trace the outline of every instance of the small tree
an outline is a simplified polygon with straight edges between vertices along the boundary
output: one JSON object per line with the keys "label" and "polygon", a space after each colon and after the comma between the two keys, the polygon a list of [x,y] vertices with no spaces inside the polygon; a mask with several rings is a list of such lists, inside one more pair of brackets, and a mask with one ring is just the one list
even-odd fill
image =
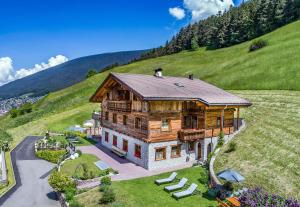
{"label": "small tree", "polygon": [[97,74],[97,71],[94,69],[90,69],[87,74],[86,77],[87,78],[89,78]]}
{"label": "small tree", "polygon": [[218,136],[219,140],[218,138],[218,145],[219,147],[223,146],[224,142],[224,133],[225,132],[221,131]]}
{"label": "small tree", "polygon": [[23,106],[19,109],[25,112],[23,113],[31,113],[32,111],[32,104],[30,103],[26,103],[23,105],[21,105]]}
{"label": "small tree", "polygon": [[107,176],[106,177],[102,177],[100,182],[102,186],[103,185],[111,185],[111,178]]}
{"label": "small tree", "polygon": [[9,113],[10,113],[11,118],[16,118],[18,115],[18,110],[14,108],[12,109],[11,109]]}
{"label": "small tree", "polygon": [[56,171],[53,171],[48,180],[49,183],[52,188],[56,191],[60,192],[64,192],[68,189],[71,188],[75,188],[76,185],[75,184],[68,176],[62,173],[55,170]]}
{"label": "small tree", "polygon": [[260,39],[253,41],[250,46],[249,48],[249,52],[252,52],[260,49],[268,45],[268,42],[265,40]]}
{"label": "small tree", "polygon": [[12,141],[13,140],[11,136],[3,130],[0,129],[0,152],[1,150],[6,151],[10,150],[9,149],[10,144]]}
{"label": "small tree", "polygon": [[235,151],[237,147],[237,144],[234,142],[230,142],[229,145],[227,152],[226,150],[227,153]]}
{"label": "small tree", "polygon": [[105,189],[102,195],[102,196],[99,201],[100,204],[106,204],[111,203],[115,201],[115,197],[116,197],[115,193],[112,188],[108,188],[106,189]]}
{"label": "small tree", "polygon": [[191,48],[194,52],[195,51],[199,49],[198,40],[195,36],[194,36],[191,41]]}

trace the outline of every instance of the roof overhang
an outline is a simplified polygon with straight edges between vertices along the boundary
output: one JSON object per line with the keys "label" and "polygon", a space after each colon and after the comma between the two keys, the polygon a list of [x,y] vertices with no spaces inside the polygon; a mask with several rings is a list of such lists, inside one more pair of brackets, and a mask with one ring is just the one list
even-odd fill
{"label": "roof overhang", "polygon": [[106,85],[108,84],[111,79],[118,83],[124,88],[131,91],[134,94],[142,100],[147,101],[198,101],[206,105],[207,106],[231,106],[244,107],[248,107],[252,105],[251,103],[245,100],[245,102],[243,103],[225,103],[227,102],[221,103],[211,103],[205,100],[198,97],[189,97],[191,98],[183,97],[157,97],[153,96],[149,97],[145,97],[133,88],[129,86],[120,79],[115,75],[111,72],[97,89],[96,91],[89,100],[91,102],[97,103],[102,102],[104,94],[107,89]]}

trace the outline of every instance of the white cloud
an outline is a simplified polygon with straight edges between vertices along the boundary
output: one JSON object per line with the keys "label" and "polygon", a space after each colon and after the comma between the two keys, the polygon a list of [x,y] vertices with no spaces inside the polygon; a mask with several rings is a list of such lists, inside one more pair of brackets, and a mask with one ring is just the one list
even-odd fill
{"label": "white cloud", "polygon": [[185,16],[185,10],[182,9],[178,7],[173,7],[175,8],[169,8],[169,11],[170,15],[171,15],[177,19],[180,20],[184,18]]}
{"label": "white cloud", "polygon": [[219,11],[224,12],[224,11],[229,9],[231,5],[235,5],[234,4],[232,0],[184,0],[184,5],[186,9],[190,12],[191,12],[192,17],[192,21],[196,21],[207,18],[209,16],[217,14]]}
{"label": "white cloud", "polygon": [[69,60],[68,59],[68,58],[62,55],[58,55],[50,58],[47,63],[43,62],[39,64],[35,64],[34,67],[30,68],[22,68],[16,71],[13,68],[13,62],[11,58],[9,57],[4,57],[0,58],[0,85],[2,85],[17,79],[19,79],[46,69],[63,63]]}
{"label": "white cloud", "polygon": [[13,74],[13,70],[12,59],[9,57],[1,57],[0,60],[0,85],[2,85],[9,81],[13,79],[12,74]]}
{"label": "white cloud", "polygon": [[15,79],[19,79],[25,77],[46,69],[60,64],[65,62],[68,61],[68,58],[62,55],[58,55],[54,57],[51,57],[48,61],[48,63],[34,64],[36,65],[32,68],[27,69],[23,68],[17,71],[16,71],[15,75]]}

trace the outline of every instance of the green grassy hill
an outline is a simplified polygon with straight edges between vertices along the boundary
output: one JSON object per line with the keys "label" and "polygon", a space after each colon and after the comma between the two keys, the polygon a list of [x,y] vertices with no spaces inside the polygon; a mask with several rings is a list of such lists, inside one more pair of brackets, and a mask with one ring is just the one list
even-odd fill
{"label": "green grassy hill", "polygon": [[[228,90],[300,90],[300,57],[299,53],[300,43],[300,21],[293,23],[261,37],[269,42],[268,46],[255,52],[249,53],[248,49],[251,42],[247,42],[233,47],[217,50],[206,50],[203,48],[193,52],[187,51],[176,54],[138,62],[113,69],[114,72],[140,73],[147,74],[152,74],[154,69],[158,67],[163,67],[165,75],[182,76],[192,73],[197,77]],[[58,131],[63,130],[68,126],[73,124],[80,123],[91,116],[91,112],[95,109],[99,109],[98,104],[94,104],[88,103],[89,98],[96,89],[101,83],[110,71],[99,74],[80,83],[55,93],[51,93],[41,101],[34,105],[34,109],[32,113],[12,119],[8,116],[0,118],[0,129],[7,131],[14,139],[14,147],[25,136],[32,134],[42,134],[48,129]],[[274,133],[269,136],[281,136],[281,134]]]}
{"label": "green grassy hill", "polygon": [[[261,37],[269,42],[268,46],[258,51],[249,53],[248,49],[251,42],[247,42],[236,46],[217,50],[207,50],[203,48],[193,52],[187,51],[172,55],[141,61],[131,64],[115,68],[111,71],[118,72],[153,74],[153,68],[162,67],[165,75],[180,76],[186,76],[192,72],[196,77],[209,82],[227,90],[300,90],[300,57],[299,53],[300,43],[300,20]],[[88,103],[89,98],[96,89],[101,83],[110,71],[97,75],[80,83],[60,91],[52,93],[37,105],[34,113],[10,121],[3,126],[15,127],[24,124],[33,119],[37,119],[47,114],[51,114]]]}

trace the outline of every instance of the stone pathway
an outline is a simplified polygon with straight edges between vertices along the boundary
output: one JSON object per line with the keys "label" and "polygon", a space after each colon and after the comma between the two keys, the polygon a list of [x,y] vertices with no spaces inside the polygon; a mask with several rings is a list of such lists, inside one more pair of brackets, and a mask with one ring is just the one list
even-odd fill
{"label": "stone pathway", "polygon": [[170,172],[189,167],[193,166],[192,165],[192,163],[184,164],[186,165],[181,165],[176,167],[160,169],[160,170],[149,171],[125,159],[119,157],[106,148],[101,145],[102,144],[97,144],[97,145],[77,147],[80,150],[84,153],[91,154],[95,155],[96,156],[101,160],[107,163],[110,167],[119,172],[119,174],[112,176],[112,180],[114,181],[121,180],[127,180],[144,177],[155,175],[167,172]]}

